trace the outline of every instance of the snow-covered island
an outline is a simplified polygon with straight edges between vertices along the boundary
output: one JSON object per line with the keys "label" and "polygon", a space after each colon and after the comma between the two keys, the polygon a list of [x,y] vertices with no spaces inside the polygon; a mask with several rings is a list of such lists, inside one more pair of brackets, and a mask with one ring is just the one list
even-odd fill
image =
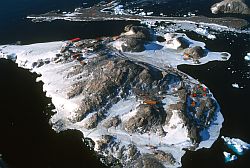
{"label": "snow-covered island", "polygon": [[210,61],[225,61],[230,58],[230,54],[225,52],[213,52],[206,48],[205,43],[190,39],[185,34],[157,31],[153,35],[147,27],[128,25],[122,34],[116,37],[104,37],[100,39],[87,39],[81,40],[77,38],[64,42],[55,42],[26,45],[8,45],[0,46],[0,57],[14,60],[21,68],[26,68],[41,75],[38,80],[44,81],[44,89],[54,104],[56,113],[51,119],[52,128],[58,132],[69,129],[76,129],[83,132],[85,141],[99,154],[103,156],[102,160],[105,164],[112,165],[118,164],[128,167],[137,167],[144,163],[151,167],[180,167],[182,158],[186,150],[196,150],[202,148],[209,148],[219,136],[223,121],[219,105],[207,87],[176,68],[178,64],[204,64]]}

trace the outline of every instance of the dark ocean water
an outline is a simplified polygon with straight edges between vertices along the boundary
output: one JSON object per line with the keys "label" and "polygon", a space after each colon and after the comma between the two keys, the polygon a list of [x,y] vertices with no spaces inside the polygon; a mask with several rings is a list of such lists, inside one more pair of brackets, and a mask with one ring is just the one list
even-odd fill
{"label": "dark ocean water", "polygon": [[[82,134],[78,131],[69,130],[58,134],[53,131],[48,123],[53,107],[48,105],[51,101],[42,90],[42,83],[35,83],[36,74],[31,74],[29,71],[18,68],[16,64],[6,60],[0,59],[0,152],[3,156],[4,161],[11,167],[16,168],[31,167],[45,168],[73,167],[71,168],[90,167],[103,167],[96,156],[82,143]],[[221,106],[221,110],[225,119],[221,133],[226,136],[238,137],[245,141],[250,143],[250,112],[249,108],[250,92],[250,84],[249,80],[250,64],[246,62],[243,58],[246,52],[250,52],[250,36],[242,35],[235,36],[234,34],[226,33],[219,35],[217,40],[212,41],[197,35],[191,32],[187,32],[189,37],[206,42],[208,49],[215,51],[224,51],[231,52],[232,56],[228,62],[213,62],[200,66],[189,66],[183,65],[178,67],[179,69],[193,77],[198,79],[209,87]],[[39,42],[55,41],[68,39],[73,37],[90,38],[94,38],[100,36],[120,34],[124,26],[131,22],[90,22],[86,23],[76,22],[59,21],[38,23],[33,23],[29,20],[25,19],[26,15],[43,13],[53,10],[61,9],[67,11],[71,11],[76,7],[83,6],[82,2],[86,2],[90,5],[98,1],[84,0],[10,0],[1,2],[0,11],[0,44],[10,44],[20,40],[24,44]],[[249,153],[237,161],[230,164],[224,164],[223,151],[227,149],[220,139],[210,149],[188,152],[183,158],[183,168],[211,167],[222,168],[227,167],[246,168],[250,166],[250,157]],[[191,0],[187,1],[181,0],[177,1],[171,0],[169,4],[151,6],[150,10],[154,10],[160,13],[164,10],[165,14],[171,15],[178,13],[182,15],[190,11],[198,14],[209,15],[209,11],[205,7],[213,2],[208,0]],[[231,86],[232,83],[238,83],[244,89],[236,89]],[[145,9],[149,7],[144,5]]]}

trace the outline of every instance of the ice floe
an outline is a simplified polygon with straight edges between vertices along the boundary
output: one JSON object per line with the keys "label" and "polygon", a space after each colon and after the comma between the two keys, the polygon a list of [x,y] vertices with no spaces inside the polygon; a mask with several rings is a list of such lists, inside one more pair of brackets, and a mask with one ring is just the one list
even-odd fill
{"label": "ice floe", "polygon": [[225,161],[226,163],[229,162],[233,161],[238,159],[237,156],[232,154],[228,152],[223,152],[224,158],[225,156]]}
{"label": "ice floe", "polygon": [[234,84],[233,82],[232,87],[236,88],[240,88],[239,84],[235,83]]}
{"label": "ice floe", "polygon": [[243,58],[247,61],[250,61],[250,53],[247,53],[247,55]]}
{"label": "ice floe", "polygon": [[229,149],[230,149],[238,155],[243,155],[248,151],[250,150],[250,144],[247,143],[241,140],[242,139],[234,138],[226,137],[222,136],[221,138],[222,138]]}

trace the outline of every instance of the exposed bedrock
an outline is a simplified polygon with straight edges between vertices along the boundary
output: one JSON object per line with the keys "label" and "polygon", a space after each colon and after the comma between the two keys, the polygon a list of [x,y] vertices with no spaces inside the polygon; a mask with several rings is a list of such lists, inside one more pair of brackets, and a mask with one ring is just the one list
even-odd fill
{"label": "exposed bedrock", "polygon": [[[101,112],[103,109],[107,109],[110,105],[116,103],[121,98],[125,97],[129,92],[129,91],[136,79],[138,79],[137,75],[143,71],[143,68],[138,66],[134,64],[129,61],[115,58],[108,58],[106,56],[102,57],[97,57],[90,63],[84,67],[83,66],[83,71],[88,72],[83,74],[82,78],[85,79],[78,82],[78,88],[80,87],[82,89],[77,89],[77,94],[84,94],[84,98],[83,98],[81,106],[77,113],[79,115],[77,120],[79,121],[84,118],[85,118],[87,114],[92,112],[97,111]],[[99,118],[103,117],[99,115]]]}
{"label": "exposed bedrock", "polygon": [[211,8],[211,12],[214,14],[223,13],[240,14],[244,14],[249,15],[250,13],[250,8],[246,5],[245,0],[226,0],[222,1],[213,5]]}
{"label": "exposed bedrock", "polygon": [[140,52],[145,50],[144,44],[148,41],[152,40],[151,39],[151,35],[149,29],[145,28],[147,27],[139,26],[127,25],[124,30],[126,32],[122,34],[120,40],[122,44],[121,43],[121,47],[122,51],[127,52]]}
{"label": "exposed bedrock", "polygon": [[199,61],[199,59],[203,57],[205,53],[203,48],[199,46],[194,46],[196,47],[192,47],[185,49],[184,54],[184,59],[191,59],[195,62]]}
{"label": "exposed bedrock", "polygon": [[174,49],[182,50],[188,48],[190,44],[190,42],[184,38],[180,36],[177,35],[179,34],[171,33],[167,33],[164,35],[164,39],[166,42],[166,46]]}
{"label": "exposed bedrock", "polygon": [[125,130],[129,132],[135,132],[144,133],[148,131],[157,132],[161,132],[161,134],[164,134],[164,132],[161,127],[161,125],[165,122],[166,114],[166,113],[163,108],[143,104],[139,106],[137,110],[137,114],[133,117],[132,116],[129,120],[124,123]]}
{"label": "exposed bedrock", "polygon": [[[186,96],[189,91],[190,84],[184,82],[181,76],[170,71],[168,72],[163,72],[149,65],[141,63],[137,63],[118,57],[105,55],[96,57],[85,66],[76,66],[74,70],[78,73],[70,72],[70,77],[78,76],[78,80],[72,85],[72,89],[68,93],[68,97],[73,98],[82,95],[81,103],[79,108],[76,112],[77,116],[74,120],[75,122],[82,121],[84,118],[85,121],[83,126],[88,129],[96,128],[100,122],[106,118],[108,109],[121,100],[126,98],[132,94],[142,103],[136,108],[136,114],[127,120],[121,122],[121,119],[118,115],[107,119],[103,124],[104,128],[116,127],[121,124],[126,131],[130,133],[139,133],[154,132],[161,136],[166,135],[162,127],[167,124],[171,118],[173,110],[177,110],[184,124],[189,130],[190,137],[195,143],[199,141],[199,135],[195,134],[200,130],[195,131],[197,126],[206,127],[213,115],[213,104],[208,102],[211,102],[210,98],[205,96],[200,98],[196,97],[193,101],[197,102],[195,108],[186,100],[192,98]],[[169,104],[166,108],[162,102],[166,95],[170,95],[178,97],[178,102],[175,104]],[[198,87],[192,90],[194,92],[200,92]],[[205,93],[201,92],[203,96]]]}
{"label": "exposed bedrock", "polygon": [[[130,61],[115,57],[101,56],[102,57],[97,57],[91,62],[87,65],[82,67],[82,72],[80,79],[76,83],[72,85],[72,89],[68,93],[69,98],[82,94],[84,95],[80,108],[77,112],[78,116],[75,121],[80,121],[84,118],[90,113],[97,112],[87,120],[93,122],[86,128],[92,128],[96,126],[95,123],[105,117],[105,111],[113,104],[117,103],[120,99],[125,98],[132,92],[139,98],[144,97],[141,95],[147,95],[148,98],[156,100],[158,92],[166,93],[168,89],[168,85],[172,82],[181,80],[178,75],[168,74],[163,75],[161,71],[146,65],[142,66],[137,64]],[[151,110],[153,108],[147,107]],[[76,71],[80,71],[77,68]]]}
{"label": "exposed bedrock", "polygon": [[138,159],[128,166],[128,168],[165,168],[165,166],[157,159],[152,155],[150,154],[145,154]]}
{"label": "exposed bedrock", "polygon": [[140,151],[139,151],[135,145],[131,144],[127,145],[128,146],[123,145],[119,142],[117,142],[115,137],[108,135],[103,135],[100,140],[99,139],[96,143],[96,147],[98,152],[101,155],[105,154],[105,157],[102,158],[102,162],[103,162],[110,167],[129,167],[126,165],[129,165],[134,161],[138,159],[141,155]]}

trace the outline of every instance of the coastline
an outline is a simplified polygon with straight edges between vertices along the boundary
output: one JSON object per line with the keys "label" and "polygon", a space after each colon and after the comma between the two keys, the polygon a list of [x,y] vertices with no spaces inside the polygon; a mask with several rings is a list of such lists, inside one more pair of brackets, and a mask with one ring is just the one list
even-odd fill
{"label": "coastline", "polygon": [[66,13],[57,13],[56,11],[52,11],[44,14],[38,15],[31,15],[27,16],[27,19],[31,19],[33,22],[37,22],[48,21],[50,22],[54,20],[58,20],[79,21],[86,21],[84,22],[93,21],[106,21],[110,20],[131,21],[140,21],[147,20],[171,22],[179,23],[185,22],[189,22],[195,24],[202,24],[206,26],[215,26],[228,29],[240,29],[249,26],[249,22],[247,20],[233,17],[229,17],[211,18],[204,16],[200,16],[178,17],[155,16],[132,15],[127,13],[122,12],[118,14],[113,14],[115,13],[104,11],[110,9],[108,10],[115,8],[117,4],[115,3],[107,3],[109,4],[102,5],[98,4],[88,8],[76,8],[74,12]]}

